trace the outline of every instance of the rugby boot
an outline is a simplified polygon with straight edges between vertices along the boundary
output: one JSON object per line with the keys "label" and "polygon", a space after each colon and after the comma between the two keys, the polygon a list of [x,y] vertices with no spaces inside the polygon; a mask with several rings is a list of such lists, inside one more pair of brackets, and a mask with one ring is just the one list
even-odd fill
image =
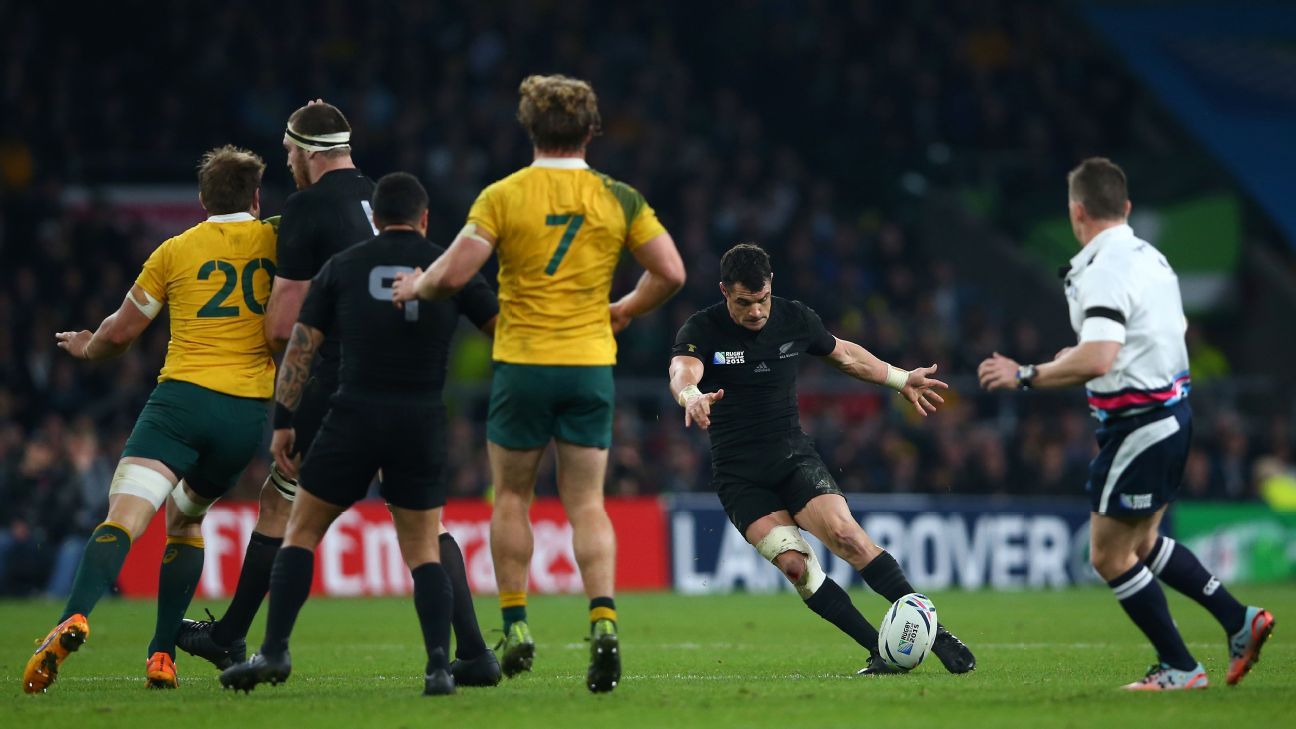
{"label": "rugby boot", "polygon": [[966,673],[975,669],[976,665],[975,657],[968,647],[942,625],[938,625],[937,632],[931,650],[942,663],[948,672],[956,674]]}
{"label": "rugby boot", "polygon": [[234,665],[221,673],[219,680],[223,687],[249,692],[262,682],[277,685],[286,681],[292,672],[291,658],[289,652],[285,651],[282,656],[273,657],[261,654],[255,654],[245,662]]}
{"label": "rugby boot", "polygon": [[227,644],[218,643],[212,635],[217,621],[208,610],[208,620],[183,619],[176,640],[176,646],[193,656],[207,660],[221,671],[246,660],[246,641],[242,637]]}
{"label": "rugby boot", "polygon": [[590,664],[587,673],[587,685],[590,691],[596,693],[609,692],[616,688],[621,676],[621,658],[619,650],[619,641],[616,631],[616,623],[609,619],[599,619],[592,625],[590,638],[591,648]]}
{"label": "rugby boot", "polygon": [[1134,691],[1164,691],[1198,689],[1204,689],[1208,687],[1208,678],[1203,666],[1199,663],[1191,670],[1186,671],[1175,669],[1164,663],[1151,665],[1143,679],[1123,686],[1123,690]]}
{"label": "rugby boot", "polygon": [[155,653],[146,661],[146,687],[153,689],[176,689],[179,683],[174,662],[170,655],[160,651]]}
{"label": "rugby boot", "polygon": [[1229,638],[1230,661],[1226,679],[1228,685],[1237,685],[1255,663],[1259,661],[1261,649],[1272,633],[1275,623],[1273,616],[1268,611],[1258,607],[1247,607],[1246,616],[1242,629]]}
{"label": "rugby boot", "polygon": [[449,670],[456,686],[495,686],[501,681],[502,673],[498,659],[493,651],[487,650],[480,655],[471,659],[457,659],[449,663]]}
{"label": "rugby boot", "polygon": [[905,669],[889,664],[876,652],[871,652],[867,666],[859,670],[856,675],[891,675],[907,673]]}
{"label": "rugby boot", "polygon": [[44,691],[56,680],[61,663],[73,652],[79,649],[88,637],[89,633],[88,619],[80,613],[71,616],[53,628],[28,661],[23,674],[23,690],[30,694]]}
{"label": "rugby boot", "polygon": [[450,695],[456,693],[456,682],[449,671],[445,669],[438,669],[425,676],[425,687],[423,696]]}
{"label": "rugby boot", "polygon": [[512,624],[505,636],[495,648],[500,653],[499,662],[504,676],[511,678],[522,672],[527,672],[531,671],[535,650],[535,644],[526,622],[520,621]]}

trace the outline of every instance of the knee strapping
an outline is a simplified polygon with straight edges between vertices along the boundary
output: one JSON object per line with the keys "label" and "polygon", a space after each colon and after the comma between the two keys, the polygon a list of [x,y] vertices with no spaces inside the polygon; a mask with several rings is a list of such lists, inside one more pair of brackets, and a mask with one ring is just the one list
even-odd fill
{"label": "knee strapping", "polygon": [[798,581],[793,584],[799,594],[804,600],[816,593],[827,577],[820,564],[813,548],[803,537],[799,528],[792,526],[775,526],[756,546],[758,553],[775,565],[777,557],[785,552],[794,551],[804,555],[806,559],[806,570]]}
{"label": "knee strapping", "polygon": [[298,482],[282,474],[278,468],[277,464],[272,463],[270,471],[270,481],[280,496],[281,496],[290,503],[294,501],[298,488]]}
{"label": "knee strapping", "polygon": [[111,481],[110,494],[129,494],[149,501],[155,510],[162,506],[173,489],[173,484],[167,476],[146,466],[130,463],[119,463]]}
{"label": "knee strapping", "polygon": [[201,502],[196,500],[189,496],[185,483],[182,479],[175,487],[171,494],[179,511],[187,516],[195,518],[204,516],[210,508],[214,502]]}

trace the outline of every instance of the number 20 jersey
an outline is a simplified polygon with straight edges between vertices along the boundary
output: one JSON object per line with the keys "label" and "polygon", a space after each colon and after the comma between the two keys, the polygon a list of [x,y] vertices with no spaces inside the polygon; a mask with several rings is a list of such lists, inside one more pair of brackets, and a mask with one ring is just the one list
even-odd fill
{"label": "number 20 jersey", "polygon": [[275,365],[262,330],[265,307],[276,268],[276,234],[272,225],[244,213],[215,216],[166,241],[150,255],[135,283],[168,307],[171,338],[158,382],[170,380],[184,381],[225,394],[242,397],[267,398],[273,394]]}
{"label": "number 20 jersey", "polygon": [[609,299],[612,277],[623,248],[634,249],[666,231],[653,210],[636,189],[592,170],[579,158],[538,158],[535,163],[485,188],[469,212],[468,223],[496,237],[500,314],[495,333],[493,359],[499,362],[540,365],[615,365],[616,345],[610,326]]}

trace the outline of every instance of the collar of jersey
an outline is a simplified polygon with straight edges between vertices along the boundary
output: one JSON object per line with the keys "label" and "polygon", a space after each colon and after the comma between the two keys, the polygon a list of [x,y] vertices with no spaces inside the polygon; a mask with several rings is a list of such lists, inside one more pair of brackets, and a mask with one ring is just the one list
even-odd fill
{"label": "collar of jersey", "polygon": [[207,222],[227,223],[232,222],[249,222],[257,219],[248,212],[239,212],[237,213],[212,215],[207,218]]}
{"label": "collar of jersey", "polygon": [[1119,238],[1133,237],[1132,227],[1127,224],[1122,224],[1106,229],[1098,234],[1071,259],[1072,272],[1076,271],[1092,262],[1105,246],[1110,242]]}
{"label": "collar of jersey", "polygon": [[584,159],[575,157],[537,157],[530,166],[535,167],[558,169],[571,169],[576,170],[589,169],[589,166]]}

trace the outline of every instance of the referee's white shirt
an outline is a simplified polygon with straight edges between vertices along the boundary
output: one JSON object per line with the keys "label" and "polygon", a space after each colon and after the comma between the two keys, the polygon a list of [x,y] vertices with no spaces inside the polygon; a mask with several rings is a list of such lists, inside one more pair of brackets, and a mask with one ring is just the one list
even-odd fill
{"label": "referee's white shirt", "polygon": [[1086,383],[1091,411],[1100,421],[1170,406],[1186,398],[1190,388],[1188,356],[1185,341],[1186,323],[1177,276],[1163,255],[1149,243],[1137,237],[1129,225],[1121,224],[1099,233],[1072,260],[1064,281],[1071,322],[1080,342],[1115,341],[1123,344],[1109,373]]}

